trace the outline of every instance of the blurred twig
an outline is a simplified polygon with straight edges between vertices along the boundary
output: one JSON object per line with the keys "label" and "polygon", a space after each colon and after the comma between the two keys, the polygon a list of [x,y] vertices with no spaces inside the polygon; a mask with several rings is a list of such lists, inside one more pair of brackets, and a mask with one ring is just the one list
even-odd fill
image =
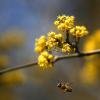
{"label": "blurred twig", "polygon": [[[89,56],[97,54],[100,54],[100,49],[96,50],[95,50],[88,52],[76,53],[68,55],[63,56],[59,56],[54,59],[54,63],[60,60],[72,58],[80,57]],[[0,75],[1,75],[8,72],[17,70],[25,68],[32,67],[38,64],[37,62],[33,62],[35,63],[31,63],[19,66],[8,68],[4,69],[0,71]]]}

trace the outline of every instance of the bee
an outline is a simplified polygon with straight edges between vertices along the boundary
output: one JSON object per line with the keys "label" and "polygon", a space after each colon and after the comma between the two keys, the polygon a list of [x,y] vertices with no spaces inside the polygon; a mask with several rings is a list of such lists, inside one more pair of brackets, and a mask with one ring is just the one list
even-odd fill
{"label": "bee", "polygon": [[67,92],[72,92],[72,87],[70,83],[60,82],[58,82],[57,85],[57,87],[63,90],[65,94]]}

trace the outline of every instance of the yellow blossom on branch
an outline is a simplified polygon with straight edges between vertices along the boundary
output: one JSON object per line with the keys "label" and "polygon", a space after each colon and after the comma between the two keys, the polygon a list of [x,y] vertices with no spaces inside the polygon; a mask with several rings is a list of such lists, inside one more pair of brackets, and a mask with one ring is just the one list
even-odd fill
{"label": "yellow blossom on branch", "polygon": [[66,53],[67,51],[68,53],[68,54],[72,51],[71,47],[68,43],[64,43],[62,48],[62,52]]}
{"label": "yellow blossom on branch", "polygon": [[[48,32],[47,37],[46,39],[46,36],[42,36],[38,39],[36,39],[35,44],[35,52],[39,53],[40,54],[38,58],[38,63],[40,67],[44,69],[48,67],[52,67],[52,64],[54,56],[48,53],[49,52],[53,53],[54,52],[55,54],[55,51],[60,51],[67,54],[72,54],[70,53],[75,52],[79,53],[78,47],[79,39],[79,38],[84,36],[87,35],[88,32],[85,26],[75,26],[74,21],[75,23],[75,18],[76,17],[72,16],[60,15],[62,16],[58,16],[56,20],[55,19],[54,23],[57,27],[58,30],[61,31],[59,34],[55,32],[51,31],[52,32]],[[71,37],[74,37],[75,38],[72,44]],[[62,34],[63,31],[66,34]]]}
{"label": "yellow blossom on branch", "polygon": [[58,33],[60,34],[56,34],[55,32],[49,32],[48,35],[48,42],[47,40],[46,45],[49,50],[56,46],[59,46],[59,44],[64,42],[64,38],[63,38],[62,34]]}
{"label": "yellow blossom on branch", "polygon": [[88,33],[88,32],[85,26],[75,26],[74,28],[70,29],[70,32],[74,37],[79,38],[87,35]]}
{"label": "yellow blossom on branch", "polygon": [[61,15],[63,16],[59,16],[58,15],[57,20],[54,21],[54,23],[57,27],[58,30],[66,32],[64,31],[66,31],[70,29],[74,26],[74,20],[75,20],[74,16],[69,16]]}
{"label": "yellow blossom on branch", "polygon": [[54,56],[50,54],[46,51],[44,51],[39,55],[38,59],[38,63],[40,67],[40,68],[44,69],[49,68],[53,66],[52,63],[54,59]]}
{"label": "yellow blossom on branch", "polygon": [[40,53],[45,49],[46,43],[46,37],[45,36],[41,36],[40,38],[35,40],[35,52]]}

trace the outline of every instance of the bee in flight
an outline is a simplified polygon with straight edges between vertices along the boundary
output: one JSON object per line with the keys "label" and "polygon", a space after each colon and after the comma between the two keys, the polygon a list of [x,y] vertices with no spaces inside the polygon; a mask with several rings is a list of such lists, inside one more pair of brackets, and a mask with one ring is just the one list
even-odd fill
{"label": "bee in flight", "polygon": [[65,94],[67,92],[72,92],[72,87],[70,83],[60,82],[58,82],[57,85],[57,87],[63,90]]}

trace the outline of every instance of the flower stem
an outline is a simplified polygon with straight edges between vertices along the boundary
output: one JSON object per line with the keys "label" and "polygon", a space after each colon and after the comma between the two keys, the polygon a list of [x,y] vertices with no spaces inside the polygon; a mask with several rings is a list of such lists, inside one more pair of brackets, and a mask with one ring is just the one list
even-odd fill
{"label": "flower stem", "polygon": [[75,51],[76,53],[80,53],[78,46],[80,38],[75,38]]}

